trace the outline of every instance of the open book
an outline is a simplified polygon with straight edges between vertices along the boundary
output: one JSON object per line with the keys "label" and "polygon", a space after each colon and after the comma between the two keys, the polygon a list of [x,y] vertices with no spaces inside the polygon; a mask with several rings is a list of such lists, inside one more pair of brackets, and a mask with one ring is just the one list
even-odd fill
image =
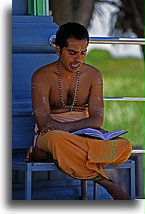
{"label": "open book", "polygon": [[100,138],[104,140],[109,140],[124,134],[128,132],[129,131],[122,130],[118,130],[104,133],[104,134],[98,130],[90,128],[85,128],[87,129],[83,129],[72,132],[72,133],[80,135],[85,135],[93,137]]}

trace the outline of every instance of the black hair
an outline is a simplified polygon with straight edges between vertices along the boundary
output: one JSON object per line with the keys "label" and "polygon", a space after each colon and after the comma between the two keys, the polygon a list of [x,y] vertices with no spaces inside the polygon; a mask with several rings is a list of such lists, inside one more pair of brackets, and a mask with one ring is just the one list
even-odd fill
{"label": "black hair", "polygon": [[82,25],[78,23],[74,22],[70,22],[66,23],[60,26],[56,34],[55,45],[58,45],[60,48],[61,53],[62,51],[62,50],[66,45],[67,47],[67,43],[66,42],[68,38],[73,37],[79,40],[86,39],[89,43],[89,35],[87,29]]}

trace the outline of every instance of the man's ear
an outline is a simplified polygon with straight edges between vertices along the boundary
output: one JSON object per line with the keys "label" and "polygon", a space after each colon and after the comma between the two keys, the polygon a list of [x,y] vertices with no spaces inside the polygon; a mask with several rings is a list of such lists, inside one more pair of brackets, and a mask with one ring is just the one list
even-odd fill
{"label": "man's ear", "polygon": [[60,56],[60,48],[57,44],[56,46],[56,52],[57,56]]}

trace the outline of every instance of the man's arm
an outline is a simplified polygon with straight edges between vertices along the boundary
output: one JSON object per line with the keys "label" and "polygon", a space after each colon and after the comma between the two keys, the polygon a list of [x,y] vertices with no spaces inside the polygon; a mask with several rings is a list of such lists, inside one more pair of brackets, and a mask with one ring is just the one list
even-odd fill
{"label": "man's arm", "polygon": [[34,73],[32,77],[32,103],[33,111],[36,121],[39,131],[41,131],[43,126],[44,128],[48,122],[49,121],[51,121],[50,112],[50,107],[48,98],[49,96],[50,90],[50,86],[48,83],[47,78],[44,78],[43,71],[44,70],[40,69]]}

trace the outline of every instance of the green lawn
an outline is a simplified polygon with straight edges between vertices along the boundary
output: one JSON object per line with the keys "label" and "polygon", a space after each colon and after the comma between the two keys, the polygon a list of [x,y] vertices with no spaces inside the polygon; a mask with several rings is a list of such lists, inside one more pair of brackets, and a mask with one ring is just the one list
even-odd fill
{"label": "green lawn", "polygon": [[[144,97],[144,65],[143,60],[139,59],[129,58],[112,58],[108,52],[104,50],[93,50],[88,53],[85,62],[97,68],[102,72],[104,83],[104,97]],[[129,139],[133,146],[143,146],[144,136],[143,138],[144,115],[144,103],[137,101],[105,101],[105,109],[104,128],[110,131],[118,129],[124,129],[129,132],[123,136]]]}

